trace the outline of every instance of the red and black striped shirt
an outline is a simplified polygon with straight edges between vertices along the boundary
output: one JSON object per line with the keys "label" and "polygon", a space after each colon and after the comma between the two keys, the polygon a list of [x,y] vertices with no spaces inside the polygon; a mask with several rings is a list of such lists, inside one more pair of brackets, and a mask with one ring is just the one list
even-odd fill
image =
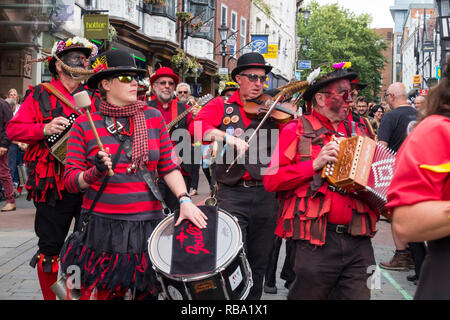
{"label": "red and black striped shirt", "polygon": [[[111,177],[92,212],[104,214],[143,214],[160,213],[161,206],[151,192],[147,184],[139,174],[126,174],[130,161],[123,149],[114,170],[115,175]],[[78,117],[73,126],[69,137],[65,180],[66,187],[69,192],[77,192],[81,190],[78,181],[79,175],[85,171],[94,167],[94,158],[99,150],[94,135],[86,115]],[[153,108],[146,106],[143,110],[145,116],[148,133],[148,144],[149,160],[147,167],[150,172],[157,170],[159,178],[180,167],[175,163],[175,152],[163,118],[160,112]],[[119,148],[119,141],[111,134],[106,129],[103,116],[98,112],[91,115],[101,141],[105,149],[108,147],[113,159]],[[89,209],[104,178],[100,178],[89,187],[84,196],[82,207],[85,211]],[[123,123],[127,120],[120,117],[117,121]]]}

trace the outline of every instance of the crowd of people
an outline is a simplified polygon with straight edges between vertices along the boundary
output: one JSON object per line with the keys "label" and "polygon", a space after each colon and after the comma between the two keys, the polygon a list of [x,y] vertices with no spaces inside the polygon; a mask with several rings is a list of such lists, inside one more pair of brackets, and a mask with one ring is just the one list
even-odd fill
{"label": "crowd of people", "polygon": [[[18,92],[11,88],[7,101],[1,100],[0,175],[6,201],[2,211],[15,211],[14,188],[17,165],[25,161],[28,175],[25,187],[36,208],[35,231],[38,238],[38,250],[29,264],[36,268],[44,300],[57,299],[50,287],[75,264],[81,271],[80,299],[157,299],[165,289],[158,280],[149,257],[147,240],[165,217],[164,212],[178,212],[177,226],[187,219],[199,230],[208,228],[208,216],[190,199],[198,193],[200,167],[207,178],[211,196],[217,200],[217,206],[236,218],[241,231],[245,256],[250,266],[252,285],[245,299],[259,300],[263,293],[276,293],[276,268],[281,242],[286,241],[286,256],[281,277],[289,291],[287,299],[370,299],[367,268],[376,264],[371,238],[376,234],[380,212],[369,202],[328,182],[322,175],[323,168],[338,161],[341,140],[355,136],[367,137],[398,153],[394,175],[387,197],[395,249],[393,259],[378,265],[389,270],[415,270],[415,275],[407,280],[419,282],[416,299],[449,299],[450,233],[450,147],[450,98],[449,91],[450,57],[443,78],[427,97],[419,95],[412,104],[402,83],[393,83],[387,90],[382,103],[369,102],[360,92],[367,86],[358,81],[358,74],[345,64],[333,64],[333,69],[300,83],[293,99],[283,96],[284,90],[265,91],[264,82],[272,68],[258,52],[240,55],[228,81],[215,98],[199,105],[189,86],[170,67],[159,67],[150,77],[149,93],[138,99],[138,80],[146,76],[147,70],[138,69],[132,56],[122,49],[98,53],[96,46],[83,38],[58,41],[47,61],[53,80],[33,87],[19,104]],[[295,109],[287,123],[269,115],[275,104],[261,116],[248,111],[249,105],[259,103],[263,93]],[[53,140],[67,139],[67,146],[62,155]],[[75,218],[74,233],[68,230]]]}

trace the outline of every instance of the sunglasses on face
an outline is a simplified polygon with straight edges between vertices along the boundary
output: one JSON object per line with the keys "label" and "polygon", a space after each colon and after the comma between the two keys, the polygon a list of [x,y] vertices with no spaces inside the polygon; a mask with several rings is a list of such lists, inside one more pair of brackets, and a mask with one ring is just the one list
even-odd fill
{"label": "sunglasses on face", "polygon": [[352,92],[347,90],[348,91],[336,92],[322,92],[320,93],[328,94],[332,94],[341,96],[344,101],[353,101],[352,96]]}
{"label": "sunglasses on face", "polygon": [[188,91],[179,91],[176,93],[181,94],[188,94]]}
{"label": "sunglasses on face", "polygon": [[133,75],[120,75],[116,77],[121,83],[130,83],[134,80],[138,81],[138,80],[137,76]]}
{"label": "sunglasses on face", "polygon": [[165,85],[173,86],[175,83],[172,81],[158,81],[160,82],[155,82],[158,84],[162,86],[167,86]]}
{"label": "sunglasses on face", "polygon": [[250,82],[255,82],[259,79],[261,82],[265,82],[267,78],[267,76],[266,75],[262,75],[250,74],[241,73],[240,75],[248,78]]}

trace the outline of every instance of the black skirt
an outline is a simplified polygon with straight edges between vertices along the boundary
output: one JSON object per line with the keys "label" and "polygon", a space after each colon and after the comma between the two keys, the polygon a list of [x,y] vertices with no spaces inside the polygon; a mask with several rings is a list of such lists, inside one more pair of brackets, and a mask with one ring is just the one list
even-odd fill
{"label": "black skirt", "polygon": [[147,242],[151,234],[162,219],[162,215],[156,219],[144,220],[124,220],[108,217],[104,215],[90,214],[88,223],[85,232],[73,233],[66,242],[60,254],[62,270],[65,274],[69,266],[79,266],[81,274],[81,287],[90,291],[95,288],[112,292],[127,289],[136,289],[142,292],[146,292],[152,296],[157,297],[161,289],[150,261],[147,246]]}

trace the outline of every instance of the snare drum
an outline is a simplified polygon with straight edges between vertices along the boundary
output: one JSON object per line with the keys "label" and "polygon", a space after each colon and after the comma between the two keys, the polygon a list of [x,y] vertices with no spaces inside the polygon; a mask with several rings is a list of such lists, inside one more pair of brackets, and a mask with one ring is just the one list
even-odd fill
{"label": "snare drum", "polygon": [[149,256],[158,279],[162,286],[164,298],[168,300],[242,300],[246,298],[253,284],[251,270],[243,249],[242,234],[236,218],[219,208],[218,215],[216,269],[209,273],[195,274],[180,276],[170,275],[172,250],[172,240],[174,228],[174,214],[170,215],[161,222],[154,231],[148,241]]}

